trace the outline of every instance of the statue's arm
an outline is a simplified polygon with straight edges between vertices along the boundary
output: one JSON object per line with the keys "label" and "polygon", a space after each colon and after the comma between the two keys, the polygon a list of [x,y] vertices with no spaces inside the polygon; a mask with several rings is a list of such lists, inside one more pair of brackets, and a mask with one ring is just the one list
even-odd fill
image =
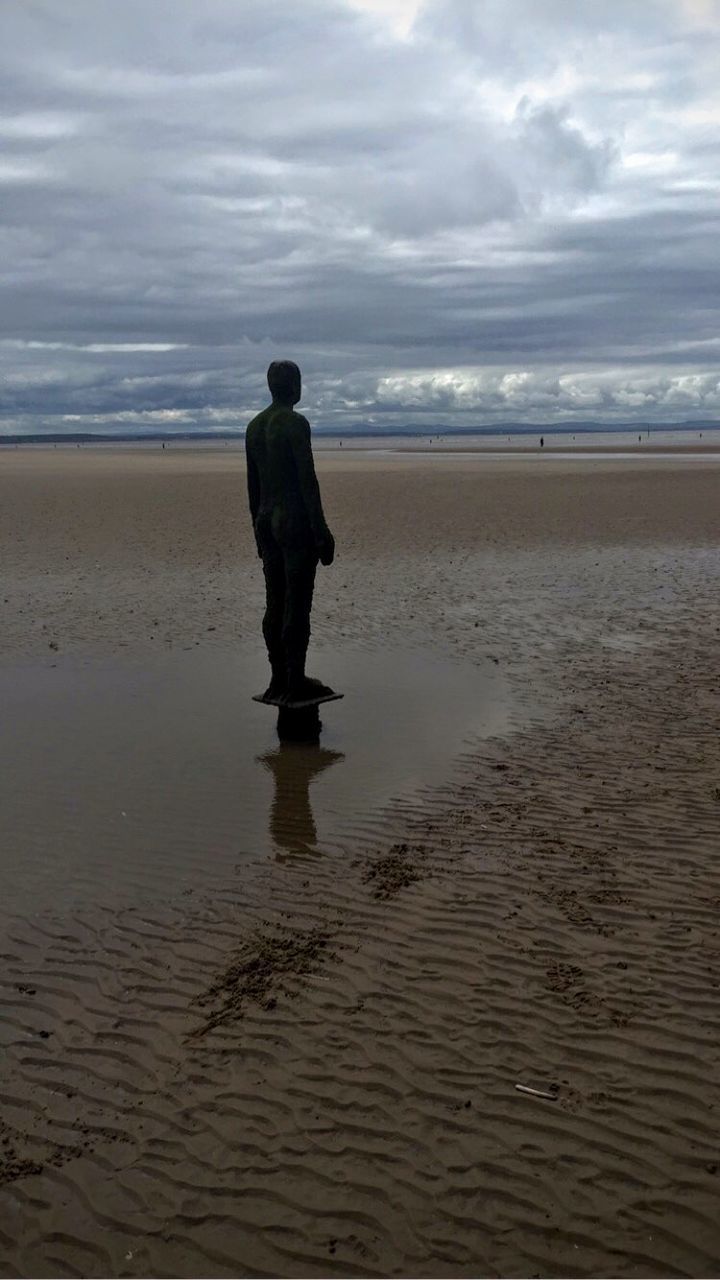
{"label": "statue's arm", "polygon": [[293,452],[301,494],[322,564],[331,564],[334,554],[334,540],[326,522],[323,512],[318,481],[315,471],[311,445],[310,426],[306,419],[300,415],[296,415],[296,421],[293,425],[292,440]]}
{"label": "statue's arm", "polygon": [[[257,466],[250,450],[246,436],[245,448],[246,452],[246,462],[248,497],[253,531],[255,534],[255,525],[260,503],[260,484]],[[259,555],[262,555],[256,536],[256,543]]]}

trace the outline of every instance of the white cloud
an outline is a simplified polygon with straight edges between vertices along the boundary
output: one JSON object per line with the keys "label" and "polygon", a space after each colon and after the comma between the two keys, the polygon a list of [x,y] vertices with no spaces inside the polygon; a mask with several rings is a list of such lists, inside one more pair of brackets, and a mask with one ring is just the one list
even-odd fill
{"label": "white cloud", "polygon": [[73,135],[79,129],[79,122],[70,114],[28,111],[0,117],[0,138],[38,142],[50,142]]}
{"label": "white cloud", "polygon": [[642,370],[611,372],[578,371],[571,373],[521,370],[510,373],[484,370],[448,370],[391,374],[378,380],[374,407],[471,412],[484,421],[506,418],[515,421],[580,420],[601,415],[609,421],[628,418],[628,411],[640,410],[658,415],[658,421],[698,413],[714,415],[720,412],[720,371],[703,374],[667,374],[659,370],[652,373]]}
{"label": "white cloud", "polygon": [[401,38],[405,38],[410,34],[421,5],[419,0],[347,0],[352,9],[371,14],[386,23],[395,35]]}

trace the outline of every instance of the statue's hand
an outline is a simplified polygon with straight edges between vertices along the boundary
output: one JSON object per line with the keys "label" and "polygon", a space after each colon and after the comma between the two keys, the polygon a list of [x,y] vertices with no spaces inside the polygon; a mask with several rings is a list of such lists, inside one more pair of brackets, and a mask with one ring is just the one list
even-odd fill
{"label": "statue's hand", "polygon": [[328,566],[333,563],[335,547],[334,538],[328,529],[318,547],[318,551],[320,562],[323,566]]}

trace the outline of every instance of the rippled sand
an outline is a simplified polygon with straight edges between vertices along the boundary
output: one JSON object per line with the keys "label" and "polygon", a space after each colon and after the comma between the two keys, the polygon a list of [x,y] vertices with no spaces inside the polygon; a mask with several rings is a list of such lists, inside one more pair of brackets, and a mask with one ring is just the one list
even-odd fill
{"label": "rippled sand", "polygon": [[[382,652],[417,655],[417,693],[452,667],[451,695],[468,733],[444,734],[439,754],[411,742],[433,734],[433,717],[413,712],[406,731],[378,735],[394,785],[340,789],[364,743],[349,697],[326,712],[326,734],[314,760],[279,762],[270,724],[256,704],[236,729],[216,687],[230,657],[256,662],[262,584],[247,525],[239,454],[83,451],[0,456],[2,747],[7,801],[2,812],[4,1057],[0,1078],[0,1271],[5,1275],[715,1275],[719,1269],[720,960],[719,521],[720,463],[667,460],[327,458],[320,465],[326,510],[338,540],[338,563],[318,577],[311,670],[368,671]],[[166,737],[117,672],[160,672],[152,689],[167,689],[184,663],[215,678],[186,690],[187,703],[158,695]],[[110,794],[103,826],[103,782],[113,750],[149,806],[145,821]],[[54,748],[43,766],[36,737],[41,682],[68,676],[48,732]],[[256,725],[258,771],[230,803],[226,752],[241,752]],[[188,744],[194,717],[207,787],[198,789]],[[67,673],[106,672],[93,697]],[[146,776],[161,753],[162,788],[154,796]],[[264,776],[267,822],[252,779]],[[452,682],[467,672],[467,708]]]}

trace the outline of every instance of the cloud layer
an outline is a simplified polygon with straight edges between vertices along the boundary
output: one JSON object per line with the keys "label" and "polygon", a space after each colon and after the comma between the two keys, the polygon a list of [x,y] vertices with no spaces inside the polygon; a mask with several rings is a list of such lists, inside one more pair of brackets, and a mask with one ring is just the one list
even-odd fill
{"label": "cloud layer", "polygon": [[0,13],[0,229],[5,272],[0,317],[0,431],[239,426],[265,401],[264,369],[278,355],[297,359],[305,373],[304,407],[318,425],[478,424],[588,418],[659,423],[720,413],[719,86],[720,7],[712,0],[614,0],[570,6],[562,0],[338,0],[128,0],[4,1]]}

